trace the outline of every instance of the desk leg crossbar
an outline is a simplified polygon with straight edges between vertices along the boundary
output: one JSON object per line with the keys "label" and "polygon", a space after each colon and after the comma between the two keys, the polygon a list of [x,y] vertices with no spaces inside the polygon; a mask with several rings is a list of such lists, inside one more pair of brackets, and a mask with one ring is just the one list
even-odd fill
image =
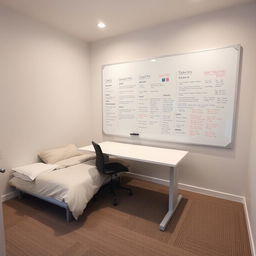
{"label": "desk leg crossbar", "polygon": [[160,230],[163,231],[165,230],[174,213],[180,202],[182,198],[182,196],[177,194],[177,168],[173,167],[171,167],[170,170],[169,190],[169,202],[168,211],[164,218],[160,224]]}

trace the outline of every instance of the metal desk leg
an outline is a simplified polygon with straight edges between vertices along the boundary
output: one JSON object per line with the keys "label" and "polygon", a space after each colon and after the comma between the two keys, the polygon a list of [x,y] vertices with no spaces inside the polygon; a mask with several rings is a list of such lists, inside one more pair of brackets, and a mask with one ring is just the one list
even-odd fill
{"label": "metal desk leg", "polygon": [[168,211],[164,218],[160,224],[160,230],[163,231],[165,230],[172,216],[180,202],[182,198],[182,196],[177,194],[177,168],[171,166],[170,171],[169,192],[169,204]]}

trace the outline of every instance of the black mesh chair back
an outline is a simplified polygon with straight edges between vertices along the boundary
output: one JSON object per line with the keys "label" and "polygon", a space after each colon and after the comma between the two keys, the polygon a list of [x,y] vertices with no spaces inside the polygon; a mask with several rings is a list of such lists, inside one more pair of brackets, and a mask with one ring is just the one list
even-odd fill
{"label": "black mesh chair back", "polygon": [[109,161],[108,155],[104,154],[101,149],[100,145],[99,145],[93,141],[92,140],[92,144],[95,150],[96,156],[96,166],[99,172],[103,173],[110,176],[110,190],[113,195],[114,195],[113,204],[115,206],[118,204],[117,201],[115,190],[116,185],[114,184],[114,180],[118,179],[117,180],[117,187],[121,189],[127,190],[129,193],[129,195],[132,195],[132,190],[129,188],[124,187],[120,185],[120,178],[117,174],[123,172],[128,172],[128,168],[122,164],[117,162],[113,162]]}
{"label": "black mesh chair back", "polygon": [[92,144],[95,150],[96,156],[96,166],[99,171],[103,173],[104,173],[104,155],[102,151],[100,146],[96,143],[93,141],[92,140]]}

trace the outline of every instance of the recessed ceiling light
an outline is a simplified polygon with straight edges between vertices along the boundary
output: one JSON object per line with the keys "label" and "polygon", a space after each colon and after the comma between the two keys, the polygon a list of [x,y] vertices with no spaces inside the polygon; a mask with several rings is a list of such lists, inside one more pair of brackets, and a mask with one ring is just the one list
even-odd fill
{"label": "recessed ceiling light", "polygon": [[151,62],[156,62],[156,59],[151,59]]}
{"label": "recessed ceiling light", "polygon": [[102,22],[98,22],[97,26],[102,29],[103,28],[107,27],[106,26],[106,24]]}

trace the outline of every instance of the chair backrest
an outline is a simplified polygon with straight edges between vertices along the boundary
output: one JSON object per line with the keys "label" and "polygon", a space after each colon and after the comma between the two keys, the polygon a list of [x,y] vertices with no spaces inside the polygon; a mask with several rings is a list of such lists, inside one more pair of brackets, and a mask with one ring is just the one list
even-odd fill
{"label": "chair backrest", "polygon": [[104,155],[102,151],[100,146],[96,143],[93,141],[92,140],[92,144],[95,150],[96,156],[96,166],[99,171],[103,173],[104,173]]}

